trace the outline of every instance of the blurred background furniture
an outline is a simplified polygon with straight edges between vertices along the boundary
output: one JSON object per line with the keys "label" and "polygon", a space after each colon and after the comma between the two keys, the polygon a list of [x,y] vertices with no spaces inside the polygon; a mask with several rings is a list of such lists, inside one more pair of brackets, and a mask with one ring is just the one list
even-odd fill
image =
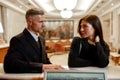
{"label": "blurred background furniture", "polygon": [[9,47],[8,48],[8,44],[2,44],[4,45],[0,45],[0,63],[3,63],[4,59],[5,56]]}
{"label": "blurred background furniture", "polygon": [[119,54],[116,52],[111,52],[110,54],[110,58],[114,63],[116,66],[120,66],[120,54]]}

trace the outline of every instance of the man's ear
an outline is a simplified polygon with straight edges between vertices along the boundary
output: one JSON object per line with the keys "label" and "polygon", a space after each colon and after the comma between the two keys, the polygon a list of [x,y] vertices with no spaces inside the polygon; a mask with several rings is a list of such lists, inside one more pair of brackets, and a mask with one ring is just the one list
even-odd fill
{"label": "man's ear", "polygon": [[32,25],[32,18],[30,17],[27,18],[27,23],[30,25]]}

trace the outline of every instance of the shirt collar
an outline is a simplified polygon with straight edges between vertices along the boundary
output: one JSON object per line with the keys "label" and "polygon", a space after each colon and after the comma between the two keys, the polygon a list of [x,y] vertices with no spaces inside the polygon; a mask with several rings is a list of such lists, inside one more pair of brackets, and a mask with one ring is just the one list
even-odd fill
{"label": "shirt collar", "polygon": [[39,41],[38,40],[39,35],[34,34],[33,32],[28,29],[27,29],[35,40],[35,41]]}

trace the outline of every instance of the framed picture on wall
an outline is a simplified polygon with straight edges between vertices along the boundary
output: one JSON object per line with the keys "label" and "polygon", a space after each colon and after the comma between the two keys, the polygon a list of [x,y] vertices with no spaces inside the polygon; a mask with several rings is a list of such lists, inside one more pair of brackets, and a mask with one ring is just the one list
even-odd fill
{"label": "framed picture on wall", "polygon": [[69,39],[73,38],[74,30],[74,21],[72,20],[48,20],[44,22],[45,26],[43,31],[41,32],[43,33],[39,33],[46,39]]}

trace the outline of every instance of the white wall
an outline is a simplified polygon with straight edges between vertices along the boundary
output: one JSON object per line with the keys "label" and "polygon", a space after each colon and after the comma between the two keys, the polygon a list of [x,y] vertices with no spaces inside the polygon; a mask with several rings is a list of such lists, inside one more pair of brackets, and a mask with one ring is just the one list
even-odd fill
{"label": "white wall", "polygon": [[11,38],[21,32],[22,32],[26,25],[25,21],[24,14],[21,14],[11,9],[7,8],[3,8],[3,14],[2,14],[4,17],[3,21],[4,19],[4,27],[5,31],[4,34],[4,38],[6,42],[9,42]]}
{"label": "white wall", "polygon": [[[117,49],[120,48],[120,41],[119,43],[120,37],[119,38],[120,34],[120,22],[119,24],[120,20],[120,16],[119,18],[120,12],[120,7],[113,9],[112,11],[107,13],[102,16],[101,16],[103,24],[103,31],[105,39],[106,40],[109,42],[111,38],[112,40],[111,39],[112,44],[112,48],[113,47]],[[108,20],[108,25],[106,21],[105,23],[104,20]],[[107,27],[104,27],[105,26]]]}
{"label": "white wall", "polygon": [[120,50],[120,6],[118,9],[117,7],[117,11],[118,21],[118,31],[117,29],[118,35],[118,47]]}
{"label": "white wall", "polygon": [[78,31],[77,32],[79,20],[74,20],[74,36],[79,36]]}

